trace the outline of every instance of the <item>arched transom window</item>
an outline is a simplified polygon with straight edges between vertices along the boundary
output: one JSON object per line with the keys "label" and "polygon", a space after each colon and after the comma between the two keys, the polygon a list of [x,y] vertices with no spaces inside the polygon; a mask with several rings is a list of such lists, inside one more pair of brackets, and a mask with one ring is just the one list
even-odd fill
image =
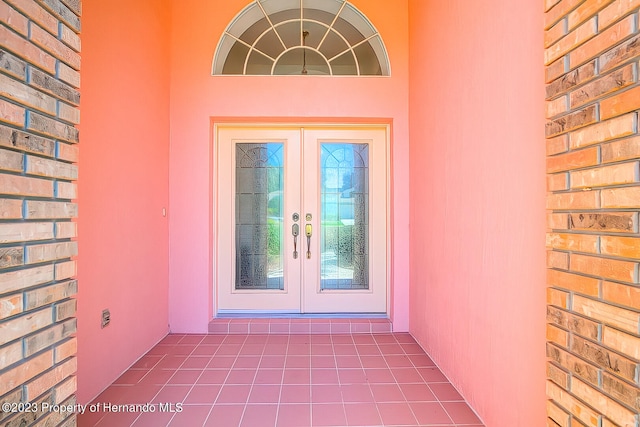
{"label": "arched transom window", "polygon": [[386,49],[380,35],[368,19],[346,0],[255,0],[240,12],[229,25],[218,43],[213,65],[213,75],[348,75],[387,76],[391,74]]}

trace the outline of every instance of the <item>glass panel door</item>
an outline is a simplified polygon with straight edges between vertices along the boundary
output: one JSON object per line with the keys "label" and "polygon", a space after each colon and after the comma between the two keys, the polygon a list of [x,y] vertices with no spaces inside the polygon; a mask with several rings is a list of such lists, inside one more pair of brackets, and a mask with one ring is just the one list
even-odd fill
{"label": "glass panel door", "polygon": [[[217,285],[217,312],[300,312],[300,280],[301,270],[300,259],[293,259],[294,246],[290,213],[300,209],[300,172],[301,146],[300,129],[267,129],[226,127],[218,129],[216,149],[217,162],[216,261],[214,266]],[[296,250],[299,243],[296,238]]]}
{"label": "glass panel door", "polygon": [[235,144],[236,154],[235,234],[236,242],[236,259],[235,290],[270,289],[284,290],[284,279],[283,275],[284,261],[283,243],[284,239],[284,143],[239,143]]}
{"label": "glass panel door", "polygon": [[229,126],[217,129],[216,153],[217,163],[216,242],[215,271],[217,312],[356,313],[385,313],[387,309],[387,232],[387,131],[384,127],[347,129],[319,127],[307,128],[246,128]]}
{"label": "glass panel door", "polygon": [[321,262],[320,273],[320,290],[331,289],[369,289],[369,258],[368,235],[369,213],[369,144],[323,143],[321,147],[320,170],[321,227],[322,233],[320,239]]}
{"label": "glass panel door", "polygon": [[304,184],[303,200],[304,212],[313,214],[311,224],[316,232],[312,238],[311,259],[305,259],[303,267],[303,311],[313,313],[385,313],[387,309],[387,185],[386,128],[360,129],[354,128],[342,129],[304,128]]}

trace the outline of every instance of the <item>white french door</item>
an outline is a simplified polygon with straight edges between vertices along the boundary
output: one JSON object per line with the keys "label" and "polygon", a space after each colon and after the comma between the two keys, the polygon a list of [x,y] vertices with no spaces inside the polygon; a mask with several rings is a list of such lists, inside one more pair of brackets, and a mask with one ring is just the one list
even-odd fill
{"label": "white french door", "polygon": [[216,130],[217,183],[215,276],[218,312],[355,313],[387,313],[388,230],[387,223],[388,200],[387,195],[387,127],[258,127],[218,126]]}

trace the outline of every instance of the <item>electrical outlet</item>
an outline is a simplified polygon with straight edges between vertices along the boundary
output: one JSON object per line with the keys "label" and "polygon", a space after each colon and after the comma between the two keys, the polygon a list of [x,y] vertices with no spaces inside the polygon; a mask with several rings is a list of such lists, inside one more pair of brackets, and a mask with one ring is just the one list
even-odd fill
{"label": "electrical outlet", "polygon": [[102,311],[101,328],[105,328],[110,322],[110,310],[108,309],[106,309]]}

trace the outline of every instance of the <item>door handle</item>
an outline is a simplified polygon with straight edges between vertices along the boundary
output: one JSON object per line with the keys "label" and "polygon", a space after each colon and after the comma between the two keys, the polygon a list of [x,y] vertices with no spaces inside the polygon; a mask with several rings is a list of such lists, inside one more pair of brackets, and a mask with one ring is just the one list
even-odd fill
{"label": "door handle", "polygon": [[296,259],[298,258],[297,243],[297,238],[299,234],[299,225],[297,224],[293,224],[292,226],[293,244],[294,245],[293,258]]}
{"label": "door handle", "polygon": [[311,259],[311,253],[310,248],[312,233],[312,224],[306,224],[305,227],[305,232],[307,239],[307,251],[306,256],[307,254],[307,259]]}

